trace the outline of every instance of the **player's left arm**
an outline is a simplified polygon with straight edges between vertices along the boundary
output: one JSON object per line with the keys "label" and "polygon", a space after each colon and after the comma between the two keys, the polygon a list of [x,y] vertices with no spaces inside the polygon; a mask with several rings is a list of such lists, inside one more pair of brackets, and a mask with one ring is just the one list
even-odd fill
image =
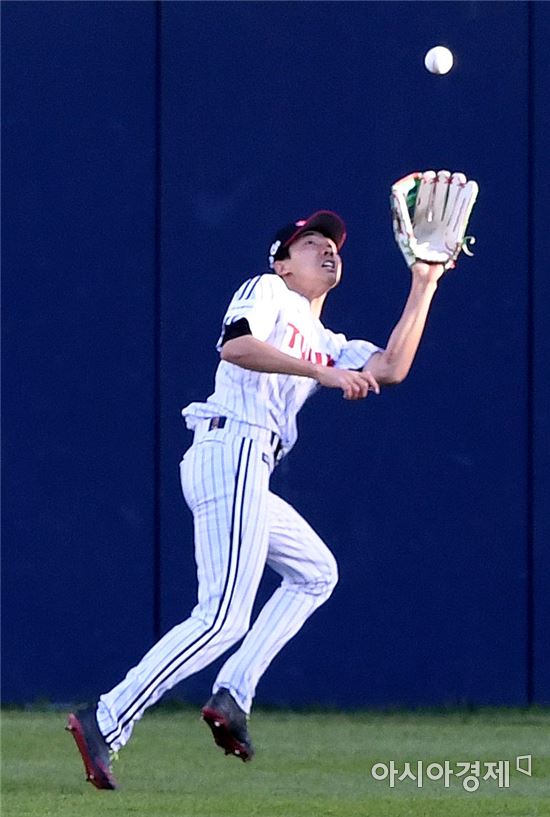
{"label": "player's left arm", "polygon": [[416,354],[425,326],[431,303],[441,277],[445,271],[444,264],[433,264],[417,261],[411,267],[412,278],[410,291],[401,316],[392,331],[385,349],[372,355],[362,370],[371,373],[381,385],[397,384],[403,381],[409,372]]}

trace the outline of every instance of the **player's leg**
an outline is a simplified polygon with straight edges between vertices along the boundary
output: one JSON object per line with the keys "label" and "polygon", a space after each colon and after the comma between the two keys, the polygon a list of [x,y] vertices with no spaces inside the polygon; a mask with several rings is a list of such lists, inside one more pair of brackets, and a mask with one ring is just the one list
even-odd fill
{"label": "player's leg", "polygon": [[98,708],[99,726],[111,748],[116,750],[128,741],[134,724],[151,705],[173,686],[210,663],[244,635],[249,626],[251,610],[265,564],[268,544],[267,510],[269,470],[261,456],[261,449],[254,440],[227,436],[222,439],[205,439],[188,450],[181,467],[182,481],[185,497],[194,515],[196,560],[198,573],[198,603],[187,620],[171,629],[143,658],[113,690],[101,696]]}
{"label": "player's leg", "polygon": [[220,688],[228,689],[244,711],[249,713],[258,681],[278,652],[299,630],[310,615],[330,597],[338,578],[336,561],[328,548],[307,522],[286,502],[271,492],[269,498],[269,548],[267,564],[282,576],[282,583],[264,606],[240,647],[225,663],[219,673],[214,686],[214,692]]}

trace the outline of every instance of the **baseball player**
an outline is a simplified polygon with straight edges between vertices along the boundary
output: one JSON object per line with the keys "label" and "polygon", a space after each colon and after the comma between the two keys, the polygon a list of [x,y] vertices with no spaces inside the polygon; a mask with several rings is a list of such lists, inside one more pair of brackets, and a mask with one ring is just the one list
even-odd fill
{"label": "baseball player", "polygon": [[[331,211],[319,211],[278,231],[269,248],[270,271],[246,280],[235,293],[226,312],[217,346],[221,359],[216,372],[214,393],[204,402],[191,403],[181,412],[195,437],[180,466],[182,491],[194,518],[195,544],[198,579],[198,602],[187,619],[166,633],[112,690],[101,695],[94,705],[71,713],[68,724],[83,759],[88,779],[99,789],[116,789],[109,756],[127,743],[136,722],[168,689],[205,667],[239,641],[244,640],[222,665],[201,715],[212,731],[215,742],[226,752],[248,762],[255,753],[248,730],[248,718],[258,681],[282,647],[298,632],[308,617],[329,598],[337,582],[337,563],[327,546],[292,506],[269,490],[270,476],[278,461],[289,453],[297,439],[296,416],[306,399],[321,387],[339,389],[345,399],[359,400],[386,384],[399,383],[408,374],[421,338],[430,305],[445,265],[414,261],[410,292],[402,314],[384,350],[365,340],[351,340],[324,327],[319,318],[326,296],[340,281],[342,270],[340,252],[347,236],[343,220]],[[281,583],[251,625],[251,611],[266,563],[281,576]]]}

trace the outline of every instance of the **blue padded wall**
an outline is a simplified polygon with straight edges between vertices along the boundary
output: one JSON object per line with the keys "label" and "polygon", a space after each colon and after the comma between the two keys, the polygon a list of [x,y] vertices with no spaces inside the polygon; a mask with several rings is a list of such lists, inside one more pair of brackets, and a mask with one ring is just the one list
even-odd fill
{"label": "blue padded wall", "polygon": [[[440,285],[414,369],[404,384],[355,405],[330,392],[318,394],[301,412],[299,444],[274,475],[274,487],[302,512],[330,545],[340,564],[341,581],[333,596],[275,661],[257,690],[259,703],[355,705],[519,704],[550,701],[548,510],[548,294],[545,190],[539,180],[548,138],[546,45],[550,31],[547,4],[491,2],[369,3],[30,3],[3,3],[4,135],[4,700],[85,698],[114,684],[162,632],[186,616],[196,600],[191,519],[179,491],[178,463],[191,438],[180,417],[181,406],[210,394],[217,357],[214,347],[227,301],[244,278],[264,270],[272,233],[284,222],[326,207],[341,213],[349,227],[342,286],[329,296],[323,318],[331,328],[384,345],[406,299],[409,274],[393,242],[388,204],[389,184],[413,169],[458,168],[479,180],[481,192],[470,226],[478,238],[473,259],[464,258]],[[423,53],[438,42],[454,50],[456,65],[446,77],[431,76],[423,67]],[[207,693],[216,668],[211,667],[177,689],[177,695],[198,702]],[[268,574],[258,602],[274,587]]]}
{"label": "blue padded wall", "polygon": [[3,695],[9,701],[46,696],[64,700],[87,695],[113,680],[152,639],[154,365],[153,353],[154,163],[154,7],[150,4],[78,4],[54,3],[3,3],[4,242],[3,246],[4,422]]}

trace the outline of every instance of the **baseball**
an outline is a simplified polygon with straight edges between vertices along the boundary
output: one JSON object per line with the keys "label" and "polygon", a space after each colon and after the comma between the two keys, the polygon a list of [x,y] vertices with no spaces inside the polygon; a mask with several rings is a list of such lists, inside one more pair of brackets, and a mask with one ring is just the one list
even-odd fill
{"label": "baseball", "polygon": [[430,73],[440,75],[446,74],[451,70],[453,63],[453,55],[451,51],[444,46],[435,46],[428,51],[425,56],[424,61],[425,66]]}

